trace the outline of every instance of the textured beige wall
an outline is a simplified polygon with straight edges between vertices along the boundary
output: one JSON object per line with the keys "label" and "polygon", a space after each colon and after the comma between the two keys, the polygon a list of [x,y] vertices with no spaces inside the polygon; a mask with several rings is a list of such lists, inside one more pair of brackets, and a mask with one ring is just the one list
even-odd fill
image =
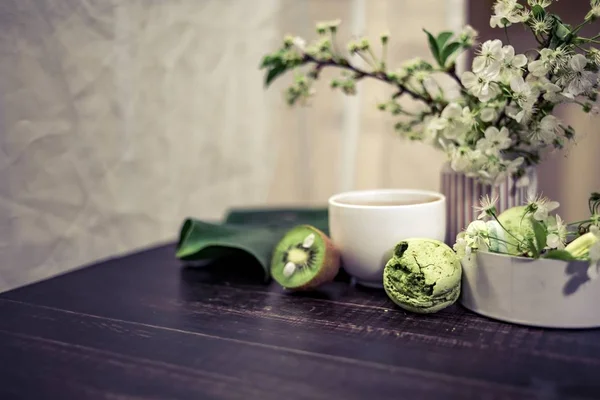
{"label": "textured beige wall", "polygon": [[[350,17],[351,0],[1,0],[0,7],[0,291],[42,279],[92,261],[173,239],[184,217],[218,218],[231,206],[298,204],[305,205],[322,204],[338,189],[342,137],[343,95],[329,91],[324,81],[312,108],[289,110],[280,95],[286,80],[264,91],[258,65],[262,54],[277,47],[284,33],[311,35],[315,20]],[[423,145],[403,143],[392,134],[392,121],[375,110],[376,101],[384,98],[386,88],[373,82],[361,87],[362,105],[355,187],[410,187],[437,188],[441,156]],[[368,0],[365,33],[376,35],[388,28],[393,36],[392,62],[428,53],[421,27],[444,28],[447,18],[446,2],[439,0]]]}

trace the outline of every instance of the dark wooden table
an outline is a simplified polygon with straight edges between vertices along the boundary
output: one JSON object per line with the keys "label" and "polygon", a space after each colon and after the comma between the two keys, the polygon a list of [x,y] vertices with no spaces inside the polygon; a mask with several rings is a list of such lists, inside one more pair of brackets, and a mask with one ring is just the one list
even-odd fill
{"label": "dark wooden table", "polygon": [[409,314],[393,306],[382,291],[353,287],[343,279],[311,294],[286,294],[273,283],[267,285],[260,281],[260,271],[248,268],[245,260],[229,259],[204,269],[183,268],[174,257],[174,246],[164,246],[102,263],[0,295],[0,399],[80,399],[95,398],[126,399],[396,399],[513,399],[600,398],[600,331],[556,331],[526,328],[493,321],[474,315],[457,305],[431,316]]}

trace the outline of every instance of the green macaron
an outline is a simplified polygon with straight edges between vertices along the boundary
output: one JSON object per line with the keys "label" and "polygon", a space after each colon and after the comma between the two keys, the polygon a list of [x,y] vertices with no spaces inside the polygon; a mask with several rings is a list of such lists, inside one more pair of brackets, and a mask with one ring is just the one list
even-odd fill
{"label": "green macaron", "polygon": [[505,238],[507,245],[506,253],[513,255],[522,255],[524,251],[519,244],[519,240],[525,243],[530,240],[535,240],[535,235],[533,227],[533,219],[532,215],[527,213],[527,208],[524,206],[517,206],[508,209],[498,216],[498,222],[509,232],[505,236]]}
{"label": "green macaron", "polygon": [[405,310],[418,313],[433,313],[441,310],[453,304],[460,296],[462,268],[458,257],[454,251],[441,241],[423,238],[415,238],[402,241],[396,245],[391,259],[386,263],[383,276],[384,289],[392,301]]}

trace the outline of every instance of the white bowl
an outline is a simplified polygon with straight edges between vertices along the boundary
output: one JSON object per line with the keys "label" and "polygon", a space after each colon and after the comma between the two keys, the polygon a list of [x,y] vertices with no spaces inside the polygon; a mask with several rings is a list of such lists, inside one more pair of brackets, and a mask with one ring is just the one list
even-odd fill
{"label": "white bowl", "polygon": [[496,319],[508,322],[532,326],[552,328],[593,328],[600,327],[600,279],[589,279],[588,274],[589,263],[582,261],[569,262],[545,259],[531,259],[484,252],[477,252],[476,261],[473,265],[463,265],[461,304],[473,312]]}

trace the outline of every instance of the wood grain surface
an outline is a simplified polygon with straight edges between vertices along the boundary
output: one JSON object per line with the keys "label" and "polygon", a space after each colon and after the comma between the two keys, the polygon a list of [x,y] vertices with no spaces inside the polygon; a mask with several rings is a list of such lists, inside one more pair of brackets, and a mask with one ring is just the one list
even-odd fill
{"label": "wood grain surface", "polygon": [[354,287],[345,275],[317,292],[297,294],[285,292],[274,283],[262,283],[260,267],[251,266],[247,259],[231,258],[203,268],[182,267],[174,257],[174,247],[169,245],[110,260],[40,283],[0,295],[0,399],[201,399],[206,398],[229,399],[535,399],[600,398],[600,330],[569,331],[535,329],[497,322],[475,315],[456,305],[433,315],[414,315],[395,307],[383,291]]}

